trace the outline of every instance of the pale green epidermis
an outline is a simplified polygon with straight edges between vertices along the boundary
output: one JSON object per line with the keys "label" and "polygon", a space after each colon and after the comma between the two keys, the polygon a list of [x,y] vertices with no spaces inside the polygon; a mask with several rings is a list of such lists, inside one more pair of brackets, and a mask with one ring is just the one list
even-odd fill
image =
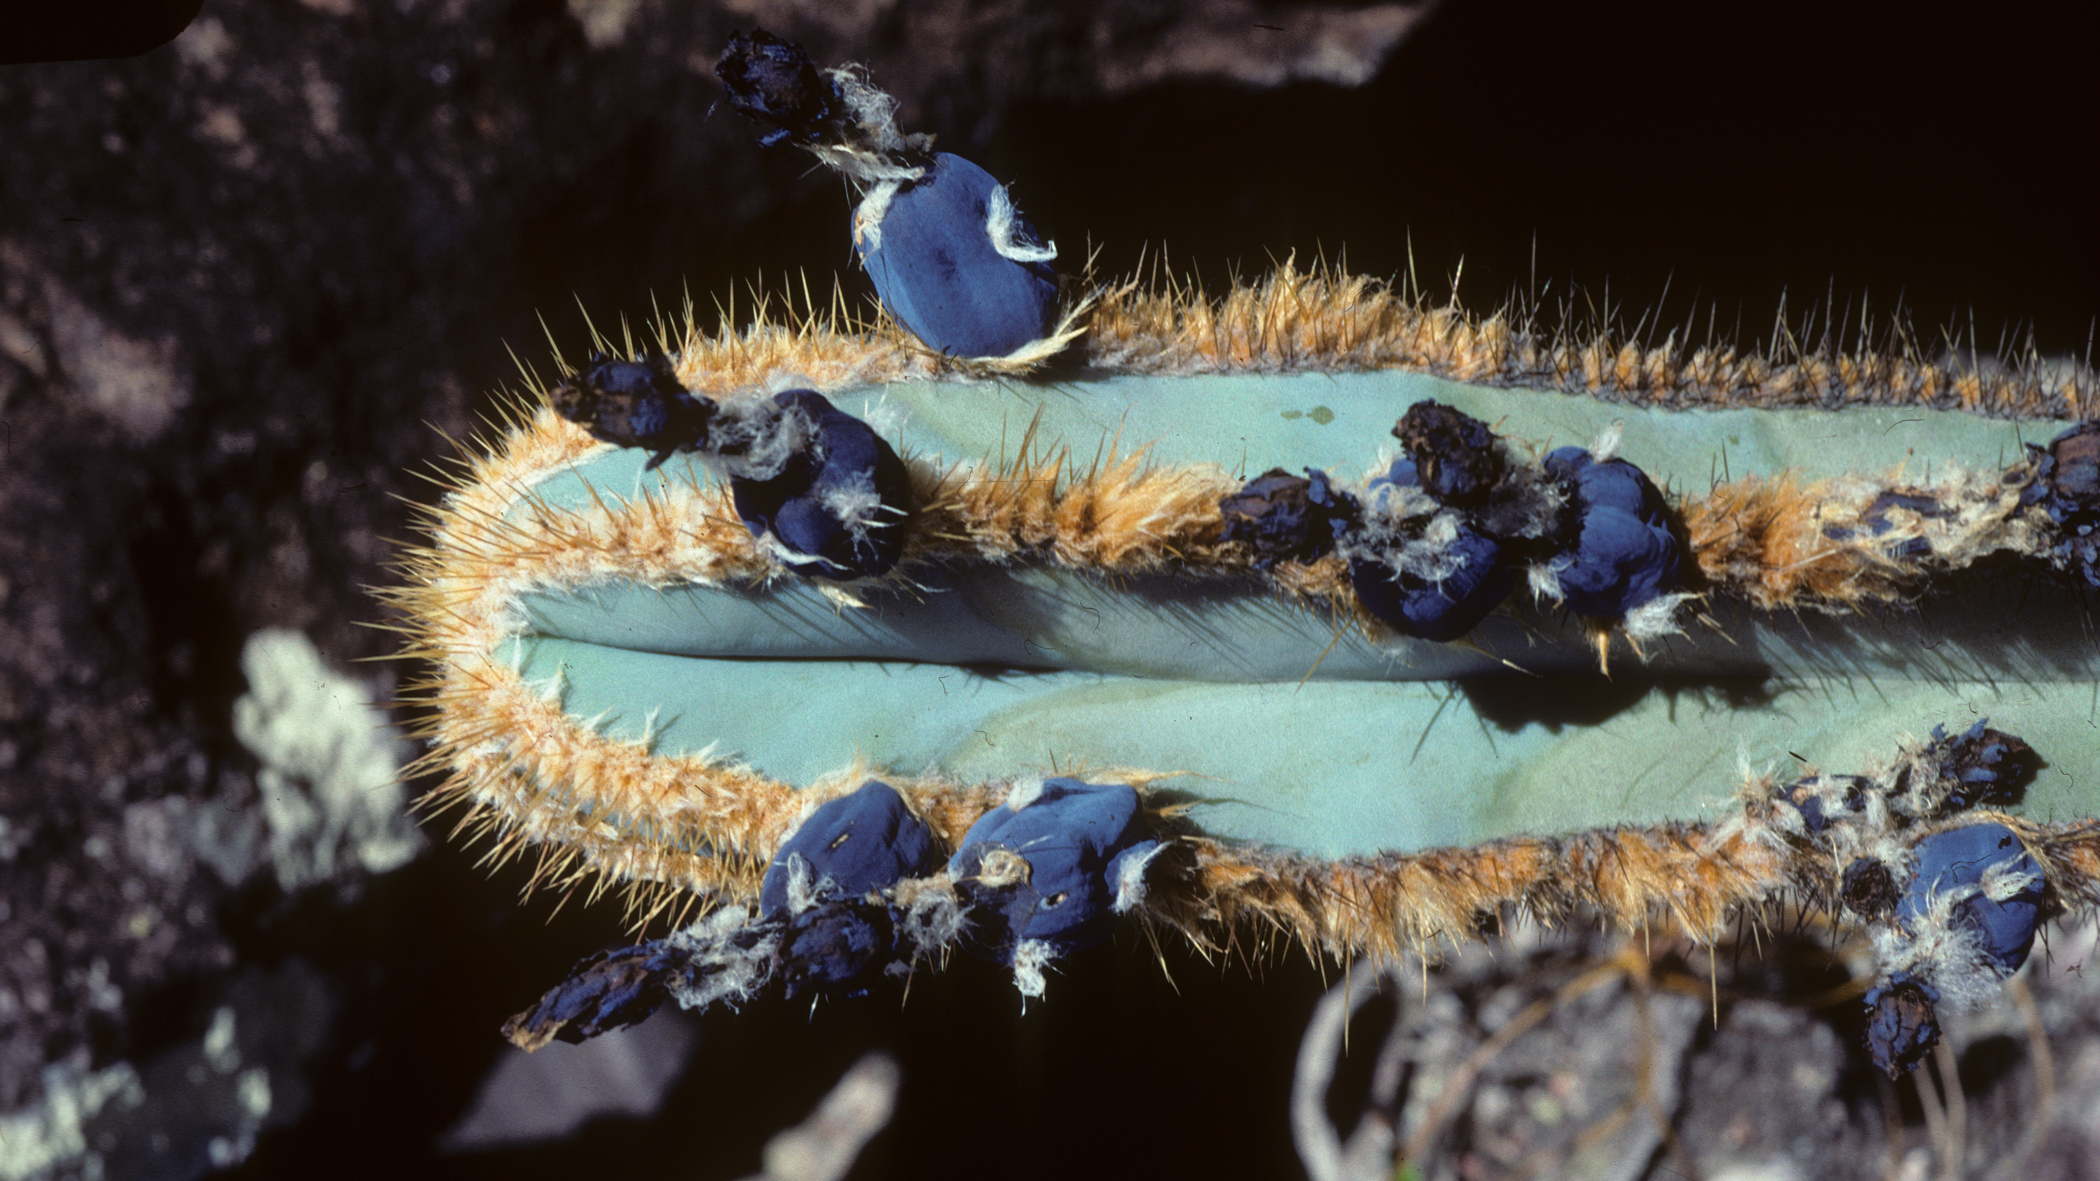
{"label": "pale green epidermis", "polygon": [[[2044,819],[2094,814],[2095,796],[2079,779],[2100,749],[2094,682],[2100,662],[2076,601],[2042,582],[1970,587],[1961,599],[1871,618],[1767,616],[1722,603],[1641,665],[1620,648],[1617,690],[1574,677],[1596,660],[1574,623],[1524,605],[1492,617],[1466,645],[1376,642],[1250,584],[1160,577],[1103,582],[1080,572],[977,566],[912,570],[917,590],[864,592],[868,610],[841,610],[804,582],[763,591],[615,586],[527,597],[529,632],[512,655],[535,681],[563,669],[567,709],[632,738],[650,721],[658,751],[735,753],[772,777],[802,784],[862,757],[905,774],[933,769],[964,779],[1123,766],[1187,772],[1174,786],[1207,799],[1194,814],[1212,832],[1333,855],[1473,842],[1504,834],[1712,817],[1738,784],[1740,759],[1793,775],[1792,751],[1831,771],[1861,770],[1937,722],[1961,728],[1980,715],[2032,742],[2052,763],[2022,805]],[[833,395],[841,408],[866,418],[909,455],[955,460],[1011,458],[1033,422],[1038,447],[1068,445],[1077,459],[1144,446],[1154,463],[1220,462],[1238,474],[1318,466],[1349,482],[1374,469],[1393,422],[1414,401],[1435,397],[1540,446],[1588,442],[1623,420],[1622,454],[1669,488],[1703,491],[1714,479],[1793,468],[1805,477],[1895,471],[1922,481],[1939,461],[1994,468],[2062,428],[1899,407],[1826,411],[1653,411],[1540,392],[1475,388],[1416,374],[1115,379],[1053,386],[898,385]],[[554,506],[583,506],[589,493],[637,496],[667,480],[708,478],[683,456],[644,476],[644,452],[614,450],[540,482],[536,493]],[[1443,680],[1513,666],[1532,674],[1513,688]],[[1681,680],[1642,695],[1631,686],[1657,673]],[[1601,690],[1625,700],[1586,709]]]}

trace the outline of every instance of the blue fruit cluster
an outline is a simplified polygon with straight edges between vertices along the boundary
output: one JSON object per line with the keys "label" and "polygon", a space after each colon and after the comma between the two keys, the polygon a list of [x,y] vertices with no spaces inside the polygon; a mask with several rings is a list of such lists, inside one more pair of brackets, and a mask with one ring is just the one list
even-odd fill
{"label": "blue fruit cluster", "polygon": [[790,142],[812,150],[827,164],[843,172],[868,194],[853,217],[853,238],[883,306],[905,327],[938,353],[967,358],[1004,357],[1047,336],[1057,319],[1058,282],[1048,263],[1056,255],[1033,225],[1014,208],[1004,188],[977,164],[951,154],[930,152],[931,136],[899,134],[888,109],[895,105],[861,78],[841,71],[821,72],[799,46],[760,30],[733,35],[715,70],[733,108],[751,119],[777,126],[760,139],[764,147]]}
{"label": "blue fruit cluster", "polygon": [[[1684,584],[1684,563],[1661,494],[1637,467],[1618,459],[1598,462],[1583,448],[1561,448],[1547,457],[1544,480],[1534,471],[1513,468],[1489,425],[1442,403],[1425,400],[1412,405],[1392,430],[1408,453],[1370,483],[1364,503],[1331,488],[1325,474],[1309,468],[1304,480],[1274,468],[1220,501],[1223,540],[1248,545],[1258,569],[1283,561],[1310,562],[1338,544],[1349,560],[1352,584],[1364,609],[1404,634],[1436,641],[1454,640],[1471,630],[1513,590],[1526,563],[1545,562],[1557,573],[1565,602],[1580,614],[1617,618]],[[1385,520],[1384,493],[1398,488],[1419,489],[1436,509],[1431,526]],[[1440,530],[1435,544],[1423,538],[1430,526]]]}
{"label": "blue fruit cluster", "polygon": [[1159,846],[1147,826],[1136,790],[1124,784],[1091,784],[1068,778],[1046,779],[1039,792],[1016,807],[1010,803],[994,808],[972,825],[947,867],[969,908],[972,924],[962,946],[976,954],[1010,965],[1023,941],[1040,941],[1060,956],[1101,941],[1111,933],[1127,866],[1141,869]]}
{"label": "blue fruit cluster", "polygon": [[1978,720],[1961,737],[1949,738],[1943,726],[1935,725],[1931,733],[1933,745],[1924,756],[1936,765],[1939,780],[1947,792],[1943,806],[1945,811],[1957,811],[1975,806],[2014,803],[2027,776],[2037,762],[2034,750],[2020,738],[1987,728],[1988,718]]}
{"label": "blue fruit cluster", "polygon": [[737,513],[756,538],[772,534],[786,550],[803,558],[786,563],[797,574],[843,580],[881,575],[893,568],[901,556],[904,540],[901,525],[912,508],[909,472],[891,446],[862,421],[839,410],[821,395],[809,390],[791,390],[774,397],[776,413],[801,415],[810,426],[806,442],[772,478],[760,480],[731,477],[731,490]]}
{"label": "blue fruit cluster", "polygon": [[2035,937],[2043,896],[2039,865],[2011,830],[2002,824],[1983,823],[1936,833],[1921,839],[1914,848],[1917,870],[1897,909],[1899,919],[1910,929],[1930,911],[1934,896],[1957,888],[1980,884],[1986,874],[2035,874],[2034,884],[2000,900],[1979,891],[1956,905],[1954,921],[1978,935],[1981,950],[2001,976],[2009,976],[2024,963]]}
{"label": "blue fruit cluster", "polygon": [[[1038,955],[1061,956],[1106,938],[1118,913],[1141,899],[1145,874],[1158,848],[1133,787],[1060,778],[1045,781],[1035,793],[994,808],[973,825],[946,867],[953,882],[952,909],[941,913],[940,891],[930,891],[905,909],[894,889],[905,880],[930,878],[944,866],[940,842],[893,788],[877,779],[821,806],[784,842],[761,882],[759,915],[587,957],[537,1003],[505,1024],[504,1035],[528,1050],[553,1039],[576,1042],[644,1020],[675,993],[684,1004],[739,1003],[778,981],[789,998],[808,990],[835,997],[863,995],[886,977],[903,976],[915,961],[957,941],[968,951],[1012,965],[1032,942]],[[930,896],[936,909],[931,924],[914,909]]]}
{"label": "blue fruit cluster", "polygon": [[2035,477],[2021,497],[2023,505],[2040,506],[2057,529],[2057,538],[2051,554],[2059,566],[2075,570],[2088,584],[2100,589],[2100,423],[2084,422],[2053,440],[2046,449],[2032,445],[2027,446],[2036,464]]}
{"label": "blue fruit cluster", "polygon": [[992,224],[992,203],[1005,197],[996,179],[976,164],[951,154],[937,153],[917,180],[904,182],[889,199],[878,223],[856,227],[862,261],[884,306],[903,325],[936,352],[961,357],[1003,357],[1045,336],[1057,321],[1058,289],[1055,273],[1043,259],[1043,240],[1035,227],[1010,206],[1004,227]]}
{"label": "blue fruit cluster", "polygon": [[[1952,906],[1948,922],[1973,936],[1972,949],[1982,957],[1981,970],[2004,979],[2019,969],[2031,951],[2045,898],[2040,865],[2011,830],[2002,824],[1982,823],[1934,833],[1919,840],[1913,848],[1916,870],[1894,911],[1898,923],[1914,937],[1932,922],[1935,900],[1958,891],[1967,894]],[[1942,993],[1920,974],[1900,970],[1864,997],[1868,1008],[1867,1043],[1876,1065],[1893,1078],[1916,1066],[1941,1036],[1934,1006]],[[1971,973],[1980,970],[1974,962],[1930,963],[1938,972]],[[2027,878],[2007,894],[2008,879]],[[1996,882],[1996,889],[1983,888],[1987,877]]]}
{"label": "blue fruit cluster", "polygon": [[[1460,523],[1442,558],[1452,568],[1446,576],[1432,581],[1373,557],[1353,557],[1350,562],[1351,583],[1366,609],[1405,634],[1440,642],[1455,639],[1471,630],[1508,595],[1517,582],[1517,566],[1505,560],[1502,543],[1468,523]],[[1405,458],[1394,461],[1385,476],[1373,481],[1368,489],[1375,502],[1381,487],[1422,487],[1416,462]]]}
{"label": "blue fruit cluster", "polygon": [[1544,462],[1547,472],[1572,487],[1576,516],[1576,536],[1573,546],[1563,554],[1558,574],[1564,602],[1577,614],[1615,618],[1683,585],[1681,546],[1671,529],[1661,493],[1638,467],[1619,459],[1597,462],[1586,449],[1570,446],[1551,451]]}
{"label": "blue fruit cluster", "polygon": [[1243,486],[1238,492],[1219,499],[1223,526],[1220,536],[1222,541],[1243,543],[1253,549],[1256,569],[1269,570],[1279,561],[1310,562],[1333,550],[1338,524],[1354,518],[1354,501],[1332,489],[1327,474],[1316,469],[1306,469],[1306,477],[1294,477],[1279,468],[1271,469]]}

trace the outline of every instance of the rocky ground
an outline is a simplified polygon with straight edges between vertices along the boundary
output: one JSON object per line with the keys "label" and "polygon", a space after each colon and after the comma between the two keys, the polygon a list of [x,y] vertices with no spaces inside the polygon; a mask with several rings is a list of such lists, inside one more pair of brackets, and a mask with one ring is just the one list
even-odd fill
{"label": "rocky ground", "polygon": [[[1916,347],[2019,357],[2086,353],[2100,240],[2082,173],[2094,151],[2082,29],[1871,5],[1692,15],[1658,2],[1571,11],[1493,0],[1424,5],[1201,0],[670,3],[665,0],[212,0],[177,42],[130,60],[0,66],[0,956],[0,1176],[540,1175],[644,1165],[698,1178],[738,1176],[870,1046],[889,1046],[903,1071],[897,1113],[855,1175],[1178,1171],[1293,1176],[1286,1102],[1299,1035],[1326,983],[1302,960],[1224,969],[1130,940],[1077,959],[1025,1019],[1001,973],[975,964],[915,985],[909,1002],[662,1018],[617,1041],[522,1068],[493,1031],[579,956],[622,938],[614,908],[515,903],[522,871],[485,872],[436,825],[418,838],[373,774],[405,753],[372,719],[405,674],[373,597],[431,470],[517,380],[514,360],[584,352],[583,306],[602,324],[803,274],[866,299],[847,252],[843,191],[715,105],[710,65],[731,29],[764,23],[826,60],[863,59],[902,101],[902,120],[990,167],[1061,243],[1097,245],[1109,273],[1160,251],[1213,282],[1319,252],[1486,307],[1517,291],[1577,323],[1763,339],[1782,305],[1805,341],[1913,308]],[[1883,1100],[1834,1010],[1802,1007],[1802,983],[1724,977],[1721,1016],[1660,984],[1648,1005],[1662,1125],[1627,1125],[1618,1176],[1928,1175],[1940,1158],[1915,1090]],[[2033,993],[2055,1057],[2046,1089],[2016,1008],[1979,1016],[1957,1036],[1971,1174],[2011,1161],[2035,1177],[2082,1176],[2100,1114],[2100,1019],[2081,971],[2091,939],[2067,933]],[[1488,1067],[1434,1166],[1482,1177],[1560,1159],[1562,1133],[1621,1105],[1563,1067],[1581,1029],[1633,1020],[1638,989],[1623,983],[1582,996]],[[1409,1001],[1428,1075],[1609,949],[1577,944],[1466,961]]]}

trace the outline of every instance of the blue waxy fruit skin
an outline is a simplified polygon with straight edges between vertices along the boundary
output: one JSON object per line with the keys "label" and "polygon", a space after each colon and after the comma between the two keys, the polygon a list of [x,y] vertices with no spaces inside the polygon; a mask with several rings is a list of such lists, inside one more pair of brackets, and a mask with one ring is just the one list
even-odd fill
{"label": "blue waxy fruit skin", "polygon": [[[1502,547],[1496,540],[1462,523],[1450,550],[1465,558],[1462,566],[1439,583],[1397,571],[1382,562],[1351,559],[1351,580],[1365,609],[1406,634],[1437,642],[1453,640],[1471,630],[1511,592],[1519,575],[1515,567],[1503,561]],[[1418,468],[1410,459],[1396,460],[1385,477],[1370,483],[1373,498],[1382,484],[1410,487],[1420,486]]]}
{"label": "blue waxy fruit skin", "polygon": [[[772,532],[787,549],[814,559],[787,563],[795,573],[843,580],[878,576],[893,568],[901,555],[904,539],[900,526],[912,506],[909,473],[893,449],[862,421],[837,409],[813,390],[789,390],[776,396],[773,403],[782,410],[799,410],[809,417],[815,429],[805,449],[792,458],[778,475],[766,481],[732,478],[731,489],[736,511],[755,537]],[[870,488],[879,495],[881,506],[873,519],[857,529],[842,519],[827,500],[835,494]]]}
{"label": "blue waxy fruit skin", "polygon": [[1565,446],[1550,453],[1544,463],[1549,473],[1573,485],[1578,521],[1578,535],[1569,564],[1558,573],[1566,606],[1581,615],[1618,617],[1682,585],[1682,549],[1669,527],[1662,495],[1652,482],[1635,466],[1617,458],[1597,463],[1586,449]]}
{"label": "blue waxy fruit skin", "polygon": [[[1957,887],[1979,883],[1987,870],[2001,866],[2003,871],[2040,873],[2040,867],[2011,830],[2001,824],[1983,823],[1936,833],[1919,840],[1914,848],[1917,872],[1898,907],[1898,918],[1909,928],[1930,910],[1932,895]],[[2042,887],[2037,884],[2001,901],[1979,893],[1957,904],[1955,921],[1968,926],[1980,937],[1986,954],[2003,975],[2010,975],[2024,963],[2035,937],[2042,899]]]}
{"label": "blue waxy fruit skin", "polygon": [[[888,205],[872,248],[861,240],[862,260],[883,304],[898,321],[935,351],[959,357],[1003,357],[1047,335],[1057,318],[1057,284],[1053,270],[1044,262],[1019,262],[997,252],[987,231],[988,201],[999,183],[976,164],[951,154],[936,153],[925,176],[901,186]],[[1015,212],[1014,239],[1028,245],[1042,245],[1035,228]]]}
{"label": "blue waxy fruit skin", "polygon": [[[1018,811],[1004,804],[989,811],[969,829],[948,868],[960,891],[971,894],[975,937],[965,944],[972,952],[1009,963],[1020,940],[1041,940],[1060,956],[1101,941],[1113,931],[1115,891],[1125,858],[1147,856],[1157,845],[1145,823],[1139,797],[1133,788],[1122,784],[1090,784],[1067,778],[1046,779],[1038,796]],[[1026,881],[988,889],[978,883],[987,856],[1002,849],[1017,854],[1028,862]]]}
{"label": "blue waxy fruit skin", "polygon": [[808,866],[813,880],[829,878],[842,896],[854,898],[888,887],[905,878],[926,876],[940,865],[940,851],[931,830],[911,811],[897,791],[879,780],[869,779],[853,792],[820,805],[781,846],[761,883],[760,914],[772,919],[788,912],[788,856],[799,855]]}

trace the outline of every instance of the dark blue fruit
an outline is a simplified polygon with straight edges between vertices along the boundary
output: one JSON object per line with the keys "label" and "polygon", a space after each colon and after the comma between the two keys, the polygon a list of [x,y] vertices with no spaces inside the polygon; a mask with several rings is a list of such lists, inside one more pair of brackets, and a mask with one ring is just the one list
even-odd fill
{"label": "dark blue fruit", "polygon": [[986,171],[963,158],[935,153],[925,175],[898,188],[876,226],[861,225],[856,213],[856,240],[865,267],[885,308],[903,325],[936,352],[961,357],[1003,357],[1047,335],[1057,318],[1057,282],[1043,255],[1042,239],[1034,227],[1015,210],[997,243],[988,224],[999,185]]}
{"label": "dark blue fruit", "polygon": [[1440,503],[1458,507],[1477,506],[1487,499],[1506,470],[1502,454],[1489,425],[1446,405],[1429,400],[1413,404],[1392,431],[1407,449],[1427,493]]}
{"label": "dark blue fruit", "polygon": [[1927,756],[1936,763],[1939,779],[1948,792],[1942,807],[1953,812],[1984,804],[2004,804],[2016,802],[2029,771],[2039,762],[2030,746],[2020,738],[1987,727],[1987,719],[1980,719],[1958,738],[1949,738],[1943,726],[1935,725],[1931,733],[1933,744]]}
{"label": "dark blue fruit", "polygon": [[939,848],[931,831],[908,807],[897,791],[879,780],[869,779],[854,792],[821,805],[782,843],[761,884],[760,909],[765,918],[781,917],[789,912],[788,856],[798,854],[809,868],[811,883],[828,878],[837,886],[836,897],[857,898],[906,878],[930,875],[940,864]]}
{"label": "dark blue fruit", "polygon": [[846,997],[866,992],[881,976],[884,968],[894,959],[894,925],[888,905],[855,896],[832,899],[810,907],[788,920],[779,954],[779,970],[786,996],[792,998],[811,988]]}
{"label": "dark blue fruit", "polygon": [[797,574],[843,580],[881,575],[896,565],[904,544],[902,525],[911,508],[910,474],[892,448],[862,421],[837,409],[813,390],[792,390],[777,395],[773,401],[780,413],[804,415],[811,426],[804,448],[791,457],[777,475],[767,480],[730,479],[736,512],[755,536],[771,534],[796,557],[786,563]]}
{"label": "dark blue fruit", "polygon": [[1616,618],[1682,585],[1681,548],[1670,527],[1660,491],[1637,467],[1618,458],[1597,463],[1586,449],[1565,446],[1550,453],[1545,462],[1547,472],[1573,486],[1579,531],[1567,565],[1558,571],[1564,603],[1577,614]]}
{"label": "dark blue fruit", "polygon": [[1106,939],[1113,929],[1116,890],[1126,858],[1148,856],[1156,847],[1134,788],[1120,784],[1095,785],[1068,778],[1046,779],[1038,795],[1018,809],[1004,803],[988,812],[969,829],[948,868],[970,909],[972,926],[963,944],[971,952],[1009,964],[1022,940],[1046,941],[1059,956]]}
{"label": "dark blue fruit", "polygon": [[1980,939],[1984,953],[2001,975],[2010,975],[2024,963],[2035,937],[2043,897],[2039,866],[2010,829],[2001,824],[1985,823],[1936,833],[1919,840],[1914,848],[1917,870],[1898,908],[1898,918],[1911,930],[1930,911],[1934,894],[1982,882],[1987,871],[2036,874],[2035,883],[2004,899],[1995,901],[1985,893],[1976,893],[1955,906],[1954,921],[1971,929]]}
{"label": "dark blue fruit", "polygon": [[1219,501],[1223,526],[1220,537],[1222,541],[1243,543],[1253,548],[1255,568],[1267,570],[1280,561],[1311,562],[1334,548],[1334,522],[1345,517],[1352,506],[1334,493],[1324,472],[1306,468],[1306,478],[1291,476],[1279,468],[1270,470]]}
{"label": "dark blue fruit", "polygon": [[[1453,640],[1471,630],[1508,595],[1517,582],[1518,569],[1503,560],[1502,548],[1494,539],[1461,522],[1453,542],[1444,551],[1445,576],[1434,580],[1398,568],[1373,556],[1355,556],[1350,561],[1351,582],[1366,610],[1405,634],[1437,642]],[[1410,459],[1399,459],[1384,477],[1371,483],[1369,492],[1374,500],[1381,485],[1420,486],[1418,469]]]}
{"label": "dark blue fruit", "polygon": [[1866,1034],[1870,1054],[1876,1066],[1892,1079],[1914,1068],[1941,1038],[1934,1005],[1941,995],[1929,985],[1900,972],[1892,976],[1888,984],[1869,990],[1864,999],[1869,1012]]}
{"label": "dark blue fruit", "polygon": [[588,430],[595,438],[621,446],[641,448],[655,453],[644,470],[653,470],[677,450],[693,450],[704,443],[715,408],[713,400],[691,394],[677,381],[668,358],[660,355],[643,362],[599,359],[550,390],[550,401],[558,413]]}
{"label": "dark blue fruit", "polygon": [[2027,445],[2036,465],[2035,477],[2021,497],[2024,505],[2040,505],[2056,528],[2056,540],[2051,552],[2059,565],[2076,571],[2089,585],[2100,588],[2100,423],[2086,421],[2065,432],[2044,448]]}
{"label": "dark blue fruit", "polygon": [[751,33],[734,32],[715,68],[732,107],[747,118],[779,125],[760,138],[761,145],[770,147],[784,141],[811,143],[838,135],[827,126],[839,120],[841,97],[835,84],[820,71],[800,46],[757,28]]}
{"label": "dark blue fruit", "polygon": [[579,962],[563,982],[546,992],[533,1008],[510,1019],[503,1028],[504,1037],[532,1050],[552,1039],[575,1044],[604,1033],[636,1024],[653,1014],[669,997],[668,982],[684,960],[661,939],[630,947],[599,951]]}

